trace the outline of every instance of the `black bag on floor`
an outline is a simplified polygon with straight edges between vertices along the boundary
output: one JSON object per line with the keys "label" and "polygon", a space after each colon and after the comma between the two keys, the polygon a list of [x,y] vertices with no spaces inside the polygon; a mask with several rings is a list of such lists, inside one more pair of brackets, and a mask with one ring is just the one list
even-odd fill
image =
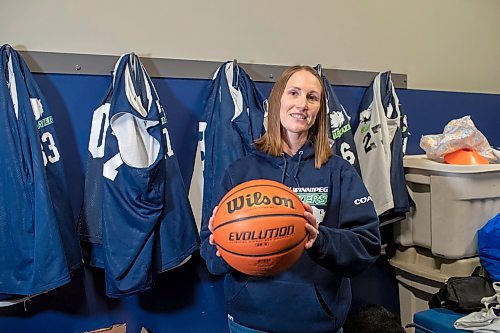
{"label": "black bag on floor", "polygon": [[484,304],[481,303],[481,298],[489,296],[493,296],[495,292],[488,274],[481,266],[477,266],[471,276],[467,277],[450,277],[444,286],[435,294],[434,294],[429,302],[429,308],[444,307],[456,312],[463,313],[469,313],[479,311],[484,308]]}

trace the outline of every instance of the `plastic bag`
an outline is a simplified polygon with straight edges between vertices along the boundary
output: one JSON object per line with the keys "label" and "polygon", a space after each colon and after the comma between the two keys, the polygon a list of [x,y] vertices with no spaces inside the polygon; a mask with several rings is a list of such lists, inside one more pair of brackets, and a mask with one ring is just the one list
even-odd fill
{"label": "plastic bag", "polygon": [[500,281],[500,214],[498,214],[487,222],[478,232],[478,252],[482,265],[488,272],[493,281]]}
{"label": "plastic bag", "polygon": [[469,115],[464,117],[450,121],[444,128],[443,134],[433,135],[423,135],[420,141],[420,146],[426,153],[428,158],[442,163],[445,155],[461,149],[470,149],[477,152],[489,160],[490,163],[500,163],[500,156],[499,152],[493,149],[486,138],[475,126]]}

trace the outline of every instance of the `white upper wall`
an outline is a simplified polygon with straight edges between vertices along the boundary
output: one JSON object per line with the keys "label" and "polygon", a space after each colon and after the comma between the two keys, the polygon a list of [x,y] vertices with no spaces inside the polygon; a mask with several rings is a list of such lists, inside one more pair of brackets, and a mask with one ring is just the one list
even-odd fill
{"label": "white upper wall", "polygon": [[235,59],[243,63],[277,64],[283,65],[320,63],[326,68],[378,71],[390,70],[408,75],[408,87],[415,89],[473,92],[500,93],[500,0],[286,0],[255,0],[251,1],[225,0],[135,0],[2,0],[0,26],[0,43],[9,43],[18,50],[116,55],[132,51],[142,56],[166,58],[223,61]]}

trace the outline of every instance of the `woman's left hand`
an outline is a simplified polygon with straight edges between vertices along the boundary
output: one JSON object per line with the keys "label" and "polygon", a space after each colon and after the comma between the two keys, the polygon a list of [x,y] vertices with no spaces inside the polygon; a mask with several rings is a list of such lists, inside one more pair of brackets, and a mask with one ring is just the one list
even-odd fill
{"label": "woman's left hand", "polygon": [[306,243],[305,244],[305,248],[306,250],[312,247],[317,238],[319,233],[318,228],[318,224],[316,221],[315,217],[314,217],[312,208],[309,204],[305,203],[303,203],[304,206],[306,210],[304,213],[304,217],[305,217],[308,223],[306,223],[306,230],[308,234],[308,239]]}

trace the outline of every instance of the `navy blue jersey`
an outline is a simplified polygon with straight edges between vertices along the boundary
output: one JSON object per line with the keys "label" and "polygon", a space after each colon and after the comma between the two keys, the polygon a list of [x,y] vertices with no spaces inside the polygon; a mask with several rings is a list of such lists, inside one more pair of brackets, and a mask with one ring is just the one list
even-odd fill
{"label": "navy blue jersey", "polygon": [[251,79],[240,66],[231,62],[227,62],[220,67],[208,87],[208,95],[206,99],[204,113],[199,124],[200,133],[198,147],[190,190],[190,198],[199,228],[202,220],[207,222],[212,213],[213,201],[213,195],[228,165],[235,160],[250,153],[253,149],[253,142],[264,134],[264,120],[267,110],[267,101],[259,91]]}
{"label": "navy blue jersey", "polygon": [[406,144],[409,133],[408,130],[407,117],[400,102],[391,79],[390,71],[383,74],[388,77],[383,81],[387,82],[387,91],[386,93],[388,97],[384,99],[384,107],[388,110],[387,115],[388,119],[399,122],[391,144],[391,174],[391,188],[393,196],[394,205],[393,210],[394,213],[408,213],[410,206],[414,204],[410,197],[406,184],[403,163],[403,159],[406,149]]}
{"label": "navy blue jersey", "polygon": [[82,239],[92,244],[90,263],[105,270],[107,295],[115,298],[143,291],[151,286],[157,273],[174,268],[184,262],[199,246],[199,239],[192,212],[169,135],[167,118],[151,80],[137,56],[132,53],[121,56],[114,70],[112,86],[103,104],[94,112],[89,143],[89,157],[83,209],[80,215],[80,231]]}
{"label": "navy blue jersey", "polygon": [[332,86],[322,71],[322,67],[318,64],[315,68],[316,70],[322,78],[326,93],[328,120],[329,129],[328,134],[330,139],[334,141],[334,150],[335,154],[342,157],[355,167],[356,171],[360,174],[358,159],[356,148],[350,122],[350,118],[334,91]]}
{"label": "navy blue jersey", "polygon": [[69,272],[81,265],[81,258],[74,220],[67,191],[60,145],[54,127],[55,120],[43,96],[21,56],[7,44],[0,48],[1,73],[3,77],[0,81],[0,127],[2,131],[3,143],[0,147],[0,168],[2,172],[0,179],[0,276],[0,299],[13,298],[7,295],[34,295],[57,287],[70,281]]}

